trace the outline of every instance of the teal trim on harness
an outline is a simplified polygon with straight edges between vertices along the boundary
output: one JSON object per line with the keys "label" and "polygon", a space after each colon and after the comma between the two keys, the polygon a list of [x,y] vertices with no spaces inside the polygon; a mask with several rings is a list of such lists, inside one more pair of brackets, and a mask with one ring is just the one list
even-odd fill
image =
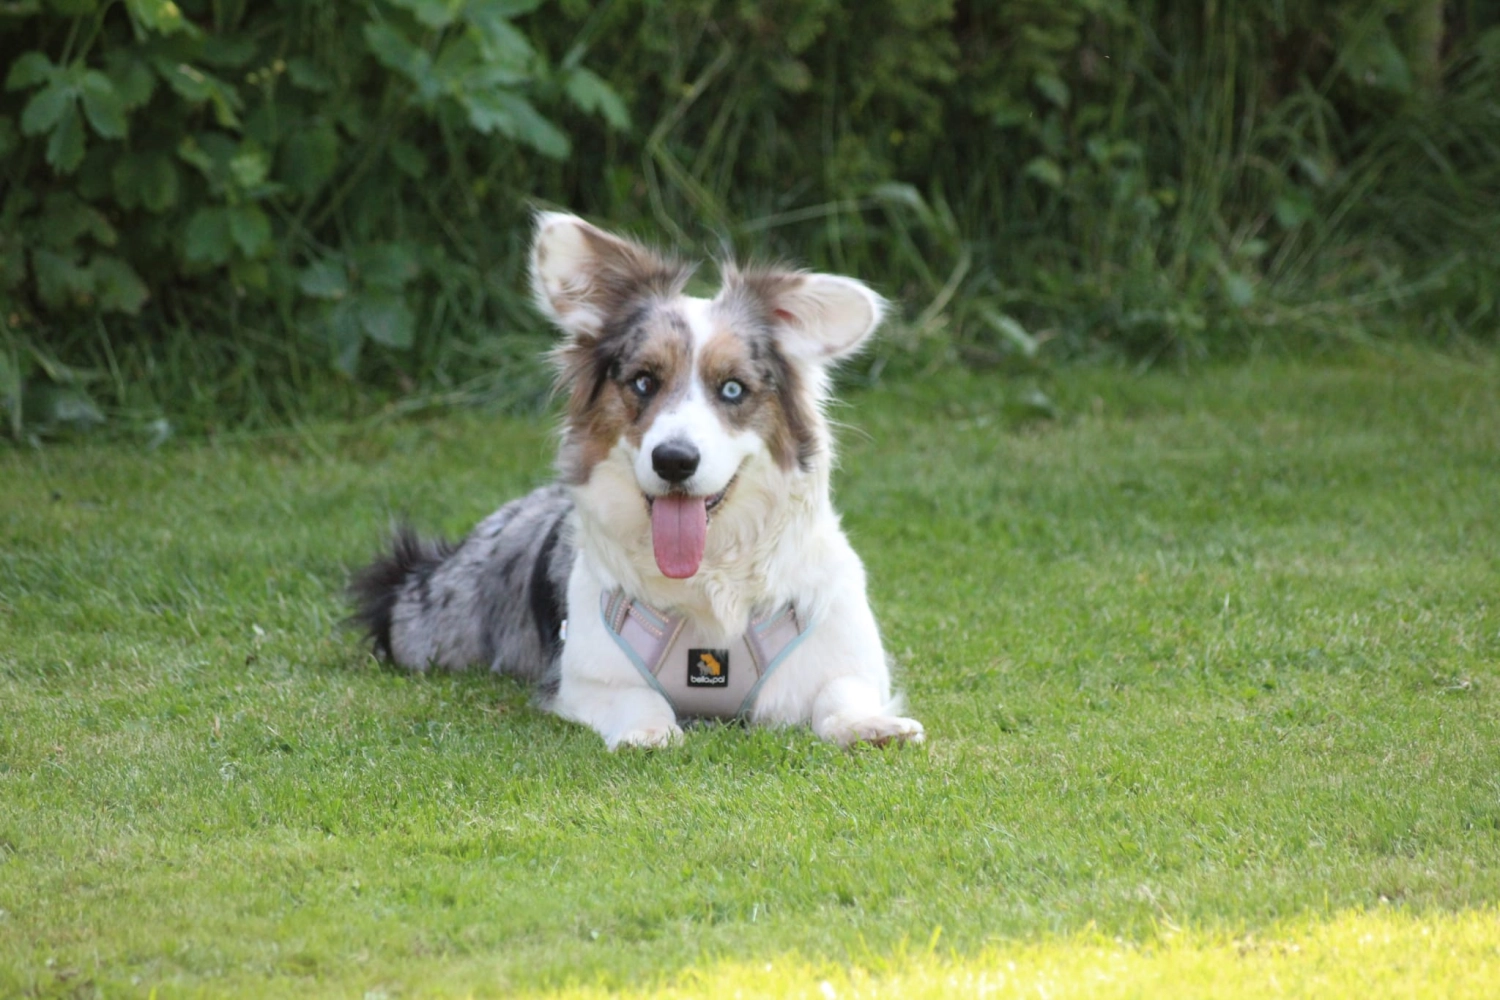
{"label": "teal trim on harness", "polygon": [[803,630],[782,649],[764,669],[757,681],[745,698],[736,714],[735,718],[747,720],[762,687],[791,652],[796,649],[812,630],[811,625]]}
{"label": "teal trim on harness", "polygon": [[[601,619],[608,633],[619,647],[626,654],[642,676],[652,688],[672,705],[672,700],[651,670],[643,661],[639,655],[614,627],[607,613],[607,607],[601,604],[600,613]],[[674,714],[677,708],[673,705]]]}

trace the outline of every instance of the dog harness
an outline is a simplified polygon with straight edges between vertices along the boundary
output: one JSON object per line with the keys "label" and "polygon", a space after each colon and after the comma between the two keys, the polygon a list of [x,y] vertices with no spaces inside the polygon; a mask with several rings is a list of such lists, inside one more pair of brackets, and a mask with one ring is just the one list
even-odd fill
{"label": "dog harness", "polygon": [[601,593],[601,613],[607,630],[650,686],[665,698],[679,717],[728,719],[748,716],[764,683],[809,632],[790,603],[770,614],[752,618],[748,629],[727,648],[708,648],[694,627],[686,624],[686,619],[663,612],[616,589]]}

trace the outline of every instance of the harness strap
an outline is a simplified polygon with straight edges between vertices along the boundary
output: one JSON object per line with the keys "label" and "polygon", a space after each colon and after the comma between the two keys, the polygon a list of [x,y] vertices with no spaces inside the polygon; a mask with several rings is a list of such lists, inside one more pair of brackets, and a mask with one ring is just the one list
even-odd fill
{"label": "harness strap", "polygon": [[[650,686],[665,698],[680,715],[678,704],[661,682],[660,675],[682,637],[686,619],[655,608],[643,601],[627,597],[621,589],[601,592],[601,615],[608,632]],[[750,655],[756,678],[753,685],[735,710],[715,714],[721,717],[747,717],[761,689],[772,674],[808,633],[793,605],[789,603],[772,613],[753,617],[742,639]]]}

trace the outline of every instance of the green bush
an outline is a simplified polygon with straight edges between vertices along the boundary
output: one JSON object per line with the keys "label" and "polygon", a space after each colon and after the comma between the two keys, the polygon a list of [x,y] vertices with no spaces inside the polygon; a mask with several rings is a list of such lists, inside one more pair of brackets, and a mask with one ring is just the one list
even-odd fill
{"label": "green bush", "polygon": [[607,0],[370,0],[361,4],[302,0],[10,0],[0,4],[0,178],[0,396],[15,434],[112,416],[159,429],[162,417],[194,427],[255,425],[310,413],[358,412],[383,399],[410,406],[467,398],[539,399],[545,377],[529,359],[544,340],[521,290],[528,206],[553,202],[696,249],[779,253],[867,278],[903,302],[907,315],[872,362],[1009,363],[1102,350],[1140,357],[1236,353],[1258,343],[1364,335],[1415,322],[1433,336],[1493,334],[1500,224],[1500,6],[1482,0],[1208,4],[1178,0],[961,3],[924,0]]}
{"label": "green bush", "polygon": [[[267,357],[251,363],[265,375],[328,367],[354,377],[370,347],[387,348],[394,368],[421,367],[454,328],[502,325],[510,299],[483,293],[490,269],[516,252],[512,233],[485,231],[485,191],[525,188],[541,162],[565,159],[572,148],[567,133],[542,111],[570,104],[620,129],[629,121],[615,91],[580,63],[580,52],[551,61],[514,22],[540,0],[383,0],[369,4],[174,2],[167,0],[68,0],[64,3],[5,5],[5,114],[0,117],[0,154],[8,189],[0,213],[0,274],[5,304],[7,405],[14,425],[86,419],[97,414],[82,385],[101,353],[129,352],[135,368],[171,357],[174,340],[203,338]],[[200,344],[177,361],[171,382],[220,381],[235,364]]]}
{"label": "green bush", "polygon": [[[1467,4],[1450,11],[1428,0],[1299,4],[1009,0],[1003,3],[679,4],[650,7],[635,44],[600,56],[599,70],[621,87],[639,120],[659,123],[640,144],[643,186],[658,228],[688,219],[882,281],[912,309],[905,341],[981,363],[1037,353],[1117,349],[1134,356],[1225,353],[1262,341],[1369,331],[1386,320],[1494,331],[1493,254],[1500,249],[1500,187],[1494,184],[1500,128],[1500,6]],[[629,218],[637,207],[617,197],[598,206],[610,218]],[[614,7],[622,32],[637,7]]]}

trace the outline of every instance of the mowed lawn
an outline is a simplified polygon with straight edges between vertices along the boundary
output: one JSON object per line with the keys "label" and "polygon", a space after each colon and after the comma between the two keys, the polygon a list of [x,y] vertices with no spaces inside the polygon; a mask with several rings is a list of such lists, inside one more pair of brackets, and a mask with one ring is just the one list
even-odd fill
{"label": "mowed lawn", "polygon": [[675,751],[608,755],[595,735],[535,711],[521,686],[492,676],[408,676],[376,664],[341,625],[341,585],[398,513],[452,535],[549,474],[549,425],[475,414],[142,449],[125,442],[0,454],[0,996],[410,996],[599,992],[813,996],[1494,995],[1500,972],[1500,372],[1497,359],[1400,352],[1300,363],[1264,361],[1184,375],[1077,369],[1050,377],[1056,418],[1027,420],[1020,382],[951,372],[848,394],[837,492],[914,715],[928,726],[926,746],[841,752],[802,732],[700,727]]}

